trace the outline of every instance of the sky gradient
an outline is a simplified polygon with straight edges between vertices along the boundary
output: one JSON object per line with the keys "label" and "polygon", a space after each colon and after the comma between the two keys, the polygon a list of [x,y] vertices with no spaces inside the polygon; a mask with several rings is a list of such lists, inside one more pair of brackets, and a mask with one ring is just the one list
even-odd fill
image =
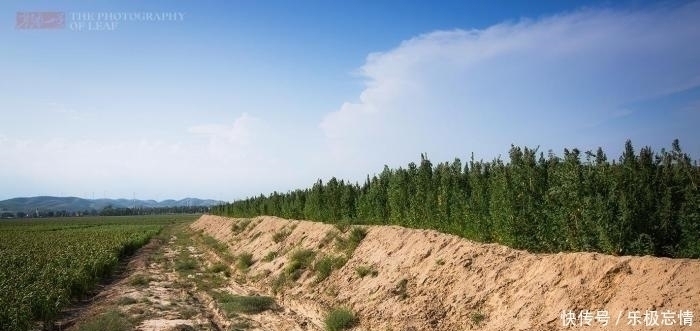
{"label": "sky gradient", "polygon": [[[8,1],[0,3],[1,74],[0,98],[0,199],[40,195],[157,199],[192,197],[232,200],[262,193],[308,187],[319,177],[359,181],[383,168],[404,166],[426,152],[434,163],[460,158],[492,159],[501,155],[505,160],[511,143],[562,153],[563,148],[594,149],[601,145],[611,159],[618,157],[627,138],[638,148],[649,145],[657,152],[678,137],[684,150],[697,160],[700,150],[700,2],[603,2],[543,1],[534,6],[525,2],[401,1],[228,1],[202,8],[193,1]],[[71,13],[131,13],[136,12],[182,12],[182,21],[120,21],[114,31],[75,31]],[[65,29],[17,29],[16,12],[66,12]]]}

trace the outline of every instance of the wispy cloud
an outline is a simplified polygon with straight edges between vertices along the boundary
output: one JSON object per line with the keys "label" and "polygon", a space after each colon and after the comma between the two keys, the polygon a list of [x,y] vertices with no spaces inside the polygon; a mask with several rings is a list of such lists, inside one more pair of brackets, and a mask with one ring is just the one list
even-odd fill
{"label": "wispy cloud", "polygon": [[366,87],[357,101],[345,103],[337,110],[325,116],[320,124],[336,156],[349,160],[366,155],[401,160],[415,157],[419,152],[432,151],[442,157],[475,151],[486,157],[494,156],[494,150],[505,150],[511,143],[537,145],[549,143],[552,148],[574,143],[585,134],[591,143],[600,143],[603,136],[620,135],[624,133],[590,129],[608,120],[632,115],[635,110],[625,107],[631,103],[667,96],[700,86],[700,22],[700,2],[680,6],[658,6],[639,11],[624,11],[593,9],[539,19],[500,24],[481,30],[436,31],[415,37],[388,51],[371,54],[359,72],[366,78]]}
{"label": "wispy cloud", "polygon": [[260,126],[260,121],[258,118],[251,116],[247,113],[243,113],[240,117],[236,118],[231,125],[215,124],[207,124],[194,126],[189,128],[189,132],[206,137],[212,141],[221,141],[232,144],[242,146],[249,145],[256,126]]}

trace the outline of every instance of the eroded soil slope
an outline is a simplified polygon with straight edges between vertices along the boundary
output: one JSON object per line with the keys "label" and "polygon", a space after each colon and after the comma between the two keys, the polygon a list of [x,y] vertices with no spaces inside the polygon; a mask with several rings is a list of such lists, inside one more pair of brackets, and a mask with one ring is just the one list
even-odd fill
{"label": "eroded soil slope", "polygon": [[[602,326],[602,320],[593,319],[590,326],[576,326],[572,328],[586,330],[631,330],[659,328],[665,330],[700,330],[700,317],[695,316],[692,326],[681,326],[680,311],[700,312],[700,261],[695,260],[646,257],[619,257],[590,253],[533,254],[494,244],[481,244],[433,231],[409,229],[393,226],[365,226],[366,236],[353,251],[348,251],[345,244],[351,230],[320,223],[268,217],[249,219],[234,219],[204,215],[190,227],[211,236],[227,245],[233,255],[252,253],[252,264],[247,268],[242,282],[275,297],[281,305],[294,309],[311,329],[322,329],[324,315],[335,307],[349,307],[359,318],[358,330],[552,330],[565,329],[561,311],[570,310],[576,315],[576,324],[582,323],[577,313],[587,309],[594,315],[603,310],[609,313],[608,327]],[[313,262],[300,267],[290,257],[301,250],[312,253]],[[327,261],[340,261],[325,279],[318,264],[325,256]],[[657,326],[644,327],[646,310],[658,312]],[[663,320],[662,312],[674,312],[674,319]],[[654,324],[651,312],[648,322]],[[643,324],[632,327],[629,322]],[[634,318],[637,310],[641,319]]]}

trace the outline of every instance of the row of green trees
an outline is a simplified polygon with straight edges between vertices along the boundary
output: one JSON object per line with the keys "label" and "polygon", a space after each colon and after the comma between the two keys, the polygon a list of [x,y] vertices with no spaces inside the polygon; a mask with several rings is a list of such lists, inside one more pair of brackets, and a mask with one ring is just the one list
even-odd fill
{"label": "row of green trees", "polygon": [[611,163],[600,147],[596,152],[581,153],[578,149],[565,149],[562,157],[549,152],[546,156],[535,149],[512,146],[509,153],[510,162],[506,163],[499,159],[489,162],[470,160],[465,166],[458,158],[450,163],[434,164],[423,154],[419,164],[410,163],[407,168],[390,169],[386,165],[383,171],[359,185],[332,178],[325,184],[319,179],[311,188],[249,198],[214,208],[216,214],[238,217],[249,217],[261,214],[328,222],[349,221],[366,224],[389,224],[434,229],[483,242],[496,242],[517,248],[540,252],[579,251],[596,251],[611,254],[650,255],[700,258],[700,168],[680,147],[676,139],[670,151],[662,149],[658,154],[646,146],[636,153],[628,140],[622,155]]}

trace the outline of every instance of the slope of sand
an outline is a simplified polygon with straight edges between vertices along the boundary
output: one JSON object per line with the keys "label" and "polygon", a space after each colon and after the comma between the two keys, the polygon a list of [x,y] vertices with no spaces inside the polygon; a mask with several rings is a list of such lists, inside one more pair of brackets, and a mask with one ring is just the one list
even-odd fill
{"label": "slope of sand", "polygon": [[[394,226],[367,226],[367,235],[344,266],[319,283],[315,283],[313,272],[309,270],[293,285],[277,295],[279,301],[301,313],[311,322],[309,327],[321,329],[324,314],[332,307],[345,306],[354,311],[360,318],[359,330],[551,330],[566,329],[561,315],[563,310],[571,310],[577,315],[582,310],[588,310],[595,315],[599,309],[607,311],[610,317],[607,328],[594,319],[590,326],[576,326],[572,329],[591,330],[639,330],[643,329],[682,330],[700,330],[700,260],[647,257],[617,257],[594,253],[533,254],[494,244],[482,244],[434,231],[410,229]],[[205,215],[191,226],[227,244],[233,253],[250,252],[256,262],[248,272],[253,286],[270,294],[272,281],[284,270],[288,252],[298,248],[313,249],[319,255],[339,255],[327,241],[327,233],[337,230],[334,226],[315,222],[289,220],[273,217],[256,217],[242,232],[235,234],[231,230],[234,223],[246,224],[244,220]],[[629,326],[628,314],[639,311],[642,317],[647,310],[658,312],[658,326]],[[690,310],[694,315],[693,326],[681,326],[677,312]],[[378,272],[377,277],[367,276],[361,278],[355,270],[360,266],[370,266]],[[675,312],[674,325],[662,325],[661,312]],[[273,239],[273,234],[289,229],[291,233],[277,244]],[[270,263],[261,261],[271,250],[279,253]]]}

